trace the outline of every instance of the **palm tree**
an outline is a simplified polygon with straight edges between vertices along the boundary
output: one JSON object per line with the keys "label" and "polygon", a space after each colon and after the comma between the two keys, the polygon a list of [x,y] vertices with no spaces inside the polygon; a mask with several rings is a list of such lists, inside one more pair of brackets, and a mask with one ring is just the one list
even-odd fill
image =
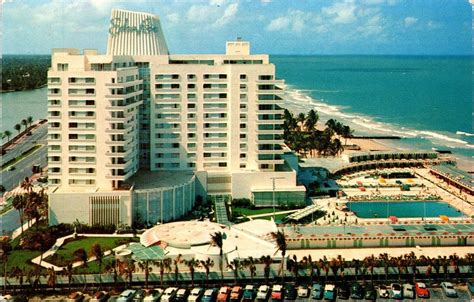
{"label": "palm tree", "polygon": [[276,240],[277,249],[275,253],[276,255],[276,252],[280,251],[282,255],[282,259],[280,268],[280,272],[282,275],[283,280],[284,280],[283,275],[283,271],[287,246],[287,245],[285,236],[284,231],[278,231],[276,232],[272,232],[271,235],[274,240]]}
{"label": "palm tree", "polygon": [[51,287],[52,287],[53,292],[55,290],[57,279],[56,271],[52,268],[48,269],[48,274],[47,285]]}
{"label": "palm tree", "polygon": [[[86,251],[85,252],[84,248],[79,248],[73,252],[73,254],[75,261],[80,261],[83,263],[84,267],[86,267],[88,266],[87,261],[88,259]],[[87,284],[86,280],[86,276],[85,269],[83,273],[84,281],[84,288],[85,288]]]}
{"label": "palm tree", "polygon": [[329,119],[326,123],[325,125],[331,130],[334,132],[335,132],[337,121],[333,119]]}
{"label": "palm tree", "polygon": [[189,259],[191,260],[186,260],[183,262],[187,265],[191,275],[192,286],[194,286],[194,273],[196,268],[200,267],[200,262],[194,258]]}
{"label": "palm tree", "polygon": [[183,262],[182,254],[179,254],[173,261],[174,266],[175,280],[176,284],[178,284],[179,270],[179,264]]}
{"label": "palm tree", "polygon": [[263,256],[260,258],[260,262],[264,264],[264,269],[265,283],[269,283],[268,282],[270,271],[270,267],[273,262],[273,258],[268,255],[267,256]]}
{"label": "palm tree", "polygon": [[206,279],[206,286],[208,285],[210,269],[211,268],[214,266],[214,261],[209,258],[208,257],[205,261],[203,260],[200,261],[201,266],[205,269]]}
{"label": "palm tree", "polygon": [[215,246],[219,248],[219,255],[220,257],[219,266],[221,274],[221,282],[223,282],[223,245],[224,233],[220,232],[216,232],[213,234],[211,234],[211,245]]}
{"label": "palm tree", "polygon": [[248,268],[249,270],[251,281],[252,284],[253,282],[253,280],[256,274],[256,267],[255,262],[253,258],[254,257],[249,257],[249,258],[244,260],[243,266]]}
{"label": "palm tree", "polygon": [[3,136],[7,138],[7,142],[10,141],[10,136],[12,135],[11,131],[7,130],[6,129],[3,133]]}
{"label": "palm tree", "polygon": [[15,124],[14,129],[18,131],[18,135],[20,133],[21,129],[21,125],[19,124]]}
{"label": "palm tree", "polygon": [[331,152],[331,154],[336,156],[344,150],[344,148],[341,142],[337,137],[331,144],[330,148]]}
{"label": "palm tree", "polygon": [[143,261],[139,261],[138,264],[139,269],[140,269],[144,272],[145,276],[145,289],[148,289],[149,273],[150,273],[152,269],[149,265],[149,260],[145,260]]}
{"label": "palm tree", "polygon": [[28,116],[27,119],[28,125],[29,123],[29,126],[30,128],[33,122],[33,117],[32,116]]}
{"label": "palm tree", "polygon": [[63,268],[63,272],[68,278],[68,285],[69,291],[71,291],[71,287],[73,271],[72,261],[69,261],[67,265]]}
{"label": "palm tree", "polygon": [[349,126],[345,125],[342,128],[341,134],[344,138],[345,140],[344,145],[347,145],[347,139],[351,137],[353,135],[353,131]]}
{"label": "palm tree", "polygon": [[25,127],[25,131],[27,129],[28,125],[28,123],[26,119],[22,119],[21,122],[21,124]]}
{"label": "palm tree", "polygon": [[316,126],[319,119],[319,117],[315,110],[313,109],[311,109],[308,113],[306,118],[305,125],[306,131],[310,132],[314,130]]}
{"label": "palm tree", "polygon": [[235,284],[237,284],[238,272],[242,267],[242,265],[240,261],[236,258],[235,258],[228,264],[228,268],[229,268],[233,271],[234,275],[234,280]]}
{"label": "palm tree", "polygon": [[103,252],[101,246],[99,243],[94,243],[91,247],[91,248],[90,252],[92,256],[95,256],[99,264],[99,287],[101,287],[101,276],[102,270]]}
{"label": "palm tree", "polygon": [[300,131],[304,126],[306,117],[304,113],[302,112],[300,113],[299,113],[297,117],[297,121],[299,124]]}
{"label": "palm tree", "polygon": [[26,205],[26,200],[25,195],[21,194],[23,195],[18,194],[13,197],[12,206],[18,211],[20,220],[21,230],[21,235],[23,235],[24,214],[24,210]]}
{"label": "palm tree", "polygon": [[163,282],[164,274],[165,271],[171,272],[171,259],[169,258],[165,258],[157,263],[158,266],[160,271],[160,280],[161,286],[163,286]]}

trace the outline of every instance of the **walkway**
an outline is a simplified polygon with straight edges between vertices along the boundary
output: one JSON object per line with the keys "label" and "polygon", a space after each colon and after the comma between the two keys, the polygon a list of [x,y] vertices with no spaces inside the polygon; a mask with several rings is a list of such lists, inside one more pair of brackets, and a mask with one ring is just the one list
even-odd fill
{"label": "walkway", "polygon": [[228,225],[230,224],[227,213],[225,202],[225,197],[221,195],[217,195],[215,198],[215,214],[217,223]]}

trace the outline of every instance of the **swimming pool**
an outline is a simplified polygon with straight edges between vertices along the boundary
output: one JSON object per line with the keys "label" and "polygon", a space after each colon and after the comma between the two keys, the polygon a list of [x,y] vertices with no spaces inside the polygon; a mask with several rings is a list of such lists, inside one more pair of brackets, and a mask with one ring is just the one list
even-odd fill
{"label": "swimming pool", "polygon": [[347,207],[359,217],[362,218],[386,218],[390,216],[394,216],[402,218],[431,217],[439,217],[439,215],[444,215],[450,217],[460,217],[465,214],[461,212],[447,203],[442,201],[427,201],[423,202],[419,201],[405,201],[401,202],[397,201],[392,201],[388,202],[384,201],[377,201],[375,202],[351,202],[347,203]]}

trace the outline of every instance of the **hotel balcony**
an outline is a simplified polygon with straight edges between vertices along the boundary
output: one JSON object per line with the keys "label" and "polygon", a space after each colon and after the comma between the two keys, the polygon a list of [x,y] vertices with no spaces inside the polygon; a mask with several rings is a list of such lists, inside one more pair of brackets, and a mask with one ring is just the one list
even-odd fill
{"label": "hotel balcony", "polygon": [[139,85],[143,83],[143,80],[138,79],[129,82],[125,82],[107,83],[105,85],[106,87],[119,88],[125,88],[131,86]]}

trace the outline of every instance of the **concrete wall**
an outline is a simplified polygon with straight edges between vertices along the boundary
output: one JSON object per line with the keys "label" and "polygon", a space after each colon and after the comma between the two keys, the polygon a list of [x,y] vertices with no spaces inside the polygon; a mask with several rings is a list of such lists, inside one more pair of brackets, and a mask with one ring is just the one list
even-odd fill
{"label": "concrete wall", "polygon": [[275,179],[275,188],[278,190],[289,189],[294,190],[296,186],[296,172],[292,171],[288,172],[238,172],[232,174],[232,198],[251,198],[251,191],[257,189],[261,190],[264,189],[269,191],[273,191],[273,183],[272,179],[274,176],[282,179]]}

